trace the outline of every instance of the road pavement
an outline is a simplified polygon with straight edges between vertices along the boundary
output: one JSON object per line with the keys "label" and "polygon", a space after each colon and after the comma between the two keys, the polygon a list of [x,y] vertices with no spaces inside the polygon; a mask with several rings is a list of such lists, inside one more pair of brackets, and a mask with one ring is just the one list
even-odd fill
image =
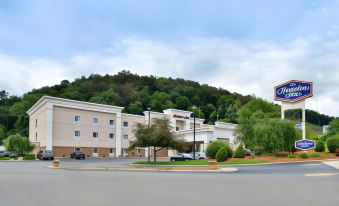
{"label": "road pavement", "polygon": [[[117,171],[79,171],[47,168],[51,161],[26,161],[24,162],[0,162],[0,206],[66,206],[70,205],[89,206],[128,206],[158,205],[165,206],[173,206],[190,205],[194,206],[225,205],[236,206],[240,205],[277,206],[295,205],[302,206],[330,206],[339,205],[339,169],[320,162],[248,166],[237,166],[239,173],[209,173],[163,172]],[[99,164],[107,166],[111,165],[126,165],[133,160],[87,160],[83,161],[63,160],[63,164],[71,165],[78,164],[83,166]]]}

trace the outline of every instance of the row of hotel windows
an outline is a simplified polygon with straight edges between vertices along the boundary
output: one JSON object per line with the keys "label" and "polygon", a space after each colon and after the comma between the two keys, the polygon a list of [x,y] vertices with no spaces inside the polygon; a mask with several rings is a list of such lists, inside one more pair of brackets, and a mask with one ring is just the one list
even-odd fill
{"label": "row of hotel windows", "polygon": [[[75,116],[74,118],[74,122],[78,124],[79,124],[81,123],[80,118],[80,116]],[[92,124],[97,125],[99,124],[99,119],[97,118],[92,118]],[[110,126],[114,126],[115,125],[115,121],[113,120],[109,120],[109,124]],[[123,127],[128,127],[128,122],[124,121],[123,123]]]}
{"label": "row of hotel windows", "polygon": [[[80,136],[80,131],[74,131],[74,136],[76,140],[80,140],[81,134]],[[97,139],[98,137],[99,139],[99,133],[97,132],[93,132],[92,135],[92,137]],[[124,141],[128,141],[128,135],[123,135],[123,139]],[[114,139],[114,134],[112,133],[109,134],[109,139]]]}
{"label": "row of hotel windows", "polygon": [[[92,148],[92,153],[94,154],[98,154],[98,148]],[[115,154],[115,149],[113,148],[109,148],[109,154]],[[127,152],[128,152],[126,148],[122,148],[121,153],[123,154],[127,154]],[[73,149],[76,151],[81,151],[81,148],[77,147]]]}
{"label": "row of hotel windows", "polygon": [[[74,122],[77,124],[80,124],[81,123],[80,118],[80,116],[75,116],[74,118]],[[94,125],[98,125],[99,123],[99,119],[97,118],[92,118],[92,124]],[[115,125],[115,121],[113,120],[109,120],[109,124],[110,126],[114,126]],[[123,123],[123,127],[128,127],[128,122],[124,121]],[[38,125],[38,119],[35,119],[35,127],[39,126]]]}

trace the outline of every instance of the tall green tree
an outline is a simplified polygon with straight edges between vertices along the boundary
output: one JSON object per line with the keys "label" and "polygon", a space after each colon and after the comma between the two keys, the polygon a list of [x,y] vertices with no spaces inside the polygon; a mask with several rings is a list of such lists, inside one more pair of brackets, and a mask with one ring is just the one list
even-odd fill
{"label": "tall green tree", "polygon": [[5,125],[4,127],[4,125],[0,125],[0,145],[4,144],[3,143],[3,141],[6,137]]}
{"label": "tall green tree", "polygon": [[173,133],[173,128],[171,128],[169,120],[166,118],[154,118],[150,127],[144,124],[137,124],[136,128],[134,132],[135,139],[130,141],[130,145],[129,149],[133,149],[137,147],[149,147],[147,146],[153,147],[153,153],[154,161],[156,163],[157,151],[167,148],[176,149],[174,150],[182,151],[185,144],[184,139],[179,136],[174,132]]}
{"label": "tall green tree", "polygon": [[34,145],[30,144],[29,139],[26,137],[24,137],[19,134],[14,134],[16,135],[11,135],[4,140],[4,145],[7,151],[11,151],[16,152],[20,154],[28,153],[32,151],[34,149]]}

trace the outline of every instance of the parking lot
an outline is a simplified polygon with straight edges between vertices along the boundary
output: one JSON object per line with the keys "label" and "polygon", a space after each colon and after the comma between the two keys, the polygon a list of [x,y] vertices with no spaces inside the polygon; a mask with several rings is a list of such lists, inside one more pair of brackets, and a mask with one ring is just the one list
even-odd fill
{"label": "parking lot", "polygon": [[[101,171],[52,169],[46,167],[52,163],[48,161],[33,161],[9,162],[1,161],[0,166],[0,193],[1,205],[12,206],[56,206],[79,205],[83,206],[92,205],[183,205],[250,205],[254,203],[258,205],[311,205],[334,206],[339,202],[339,170],[319,162],[310,164],[303,163],[253,166],[238,166],[239,172],[235,173],[203,173],[173,172]],[[82,161],[64,159],[61,163],[70,166],[79,165],[83,166],[90,165],[103,165],[107,166],[118,165],[127,165],[135,159],[107,160],[93,160],[89,159]],[[319,176],[305,176],[308,174],[324,174]]]}

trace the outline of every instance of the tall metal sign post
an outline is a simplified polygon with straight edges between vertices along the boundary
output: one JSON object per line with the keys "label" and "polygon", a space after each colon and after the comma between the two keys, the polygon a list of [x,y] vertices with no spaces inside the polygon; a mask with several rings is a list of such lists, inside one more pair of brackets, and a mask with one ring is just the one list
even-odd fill
{"label": "tall metal sign post", "polygon": [[301,109],[302,111],[302,120],[301,124],[302,128],[302,136],[303,140],[306,140],[306,125],[305,104],[305,100],[313,96],[313,84],[312,82],[300,81],[296,80],[292,80],[287,82],[280,85],[274,87],[274,98],[276,101],[280,101],[282,102],[281,107],[281,118],[284,119],[285,117],[285,111],[290,110],[297,109]]}

